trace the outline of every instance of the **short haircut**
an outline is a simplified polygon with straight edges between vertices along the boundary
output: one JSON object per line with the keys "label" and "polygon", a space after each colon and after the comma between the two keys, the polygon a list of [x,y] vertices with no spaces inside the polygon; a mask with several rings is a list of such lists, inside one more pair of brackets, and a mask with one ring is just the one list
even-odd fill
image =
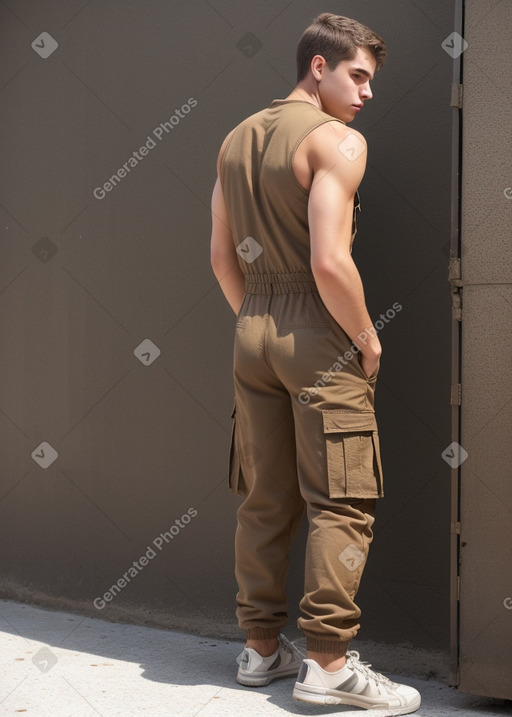
{"label": "short haircut", "polygon": [[325,59],[330,71],[334,70],[340,61],[354,59],[358,47],[367,48],[376,60],[376,72],[381,69],[387,54],[386,48],[383,39],[368,27],[350,18],[329,13],[321,13],[304,32],[297,47],[297,82],[305,78],[315,55],[321,55]]}

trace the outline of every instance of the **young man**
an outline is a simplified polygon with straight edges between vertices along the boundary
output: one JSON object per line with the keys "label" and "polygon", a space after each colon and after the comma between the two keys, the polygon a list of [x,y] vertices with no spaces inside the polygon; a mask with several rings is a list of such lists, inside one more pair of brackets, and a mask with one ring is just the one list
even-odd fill
{"label": "young man", "polygon": [[[297,49],[298,82],[290,95],[243,121],[225,138],[218,157],[218,178],[212,194],[211,264],[224,294],[237,317],[234,353],[235,402],[229,490],[244,499],[237,512],[238,524],[235,538],[238,624],[247,634],[247,644],[240,657],[237,681],[250,686],[267,685],[273,678],[299,673],[292,696],[308,702],[388,709],[387,714],[408,714],[420,707],[420,694],[412,688],[394,683],[360,663],[358,653],[347,649],[357,633],[361,611],[354,602],[372,538],[376,499],[384,494],[373,399],[382,348],[367,311],[361,279],[351,256],[359,186],[366,167],[366,143],[363,135],[347,127],[372,95],[369,84],[387,56],[383,40],[368,28],[349,18],[323,13],[305,30]],[[287,620],[286,580],[289,550],[305,508],[309,522],[305,570],[305,590],[298,624],[307,638],[307,660],[279,633]]]}

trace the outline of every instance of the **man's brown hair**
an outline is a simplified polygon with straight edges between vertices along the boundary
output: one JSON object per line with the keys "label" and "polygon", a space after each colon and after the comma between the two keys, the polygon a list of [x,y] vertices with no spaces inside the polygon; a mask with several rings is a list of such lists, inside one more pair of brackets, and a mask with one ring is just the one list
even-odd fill
{"label": "man's brown hair", "polygon": [[330,71],[334,70],[340,61],[353,59],[358,47],[367,48],[376,60],[376,72],[381,69],[387,54],[384,40],[368,27],[350,18],[329,13],[321,13],[304,32],[297,47],[297,82],[304,79],[310,67],[311,61],[315,55],[321,55],[325,59]]}

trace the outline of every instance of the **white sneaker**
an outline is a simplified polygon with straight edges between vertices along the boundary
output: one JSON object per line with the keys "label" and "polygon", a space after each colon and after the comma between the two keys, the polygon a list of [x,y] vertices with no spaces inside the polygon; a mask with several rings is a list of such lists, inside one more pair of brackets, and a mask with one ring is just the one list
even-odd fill
{"label": "white sneaker", "polygon": [[420,693],[412,687],[395,683],[384,676],[370,669],[370,664],[359,662],[359,653],[355,651],[348,651],[346,666],[335,672],[328,672],[319,666],[317,662],[311,659],[304,659],[292,694],[295,699],[316,704],[347,705],[368,709],[387,709],[386,715],[404,715],[414,712],[420,707],[421,701]]}
{"label": "white sneaker", "polygon": [[280,634],[278,638],[278,648],[274,654],[268,657],[263,657],[254,649],[245,647],[236,660],[239,665],[236,681],[244,686],[265,686],[276,678],[295,675],[299,672],[304,656],[284,635]]}

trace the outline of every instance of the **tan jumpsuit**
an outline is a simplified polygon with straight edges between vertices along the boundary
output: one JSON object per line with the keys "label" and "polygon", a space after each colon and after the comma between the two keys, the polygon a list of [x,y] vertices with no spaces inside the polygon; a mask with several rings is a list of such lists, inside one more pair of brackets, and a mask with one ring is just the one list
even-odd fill
{"label": "tan jumpsuit", "polygon": [[[376,498],[383,496],[383,483],[374,406],[375,376],[367,378],[359,363],[356,346],[328,312],[319,295],[310,267],[310,244],[307,215],[309,193],[297,181],[292,164],[295,151],[308,132],[334,119],[308,102],[276,100],[267,108],[246,119],[236,128],[223,156],[220,177],[229,219],[246,284],[243,302],[236,323],[234,351],[234,379],[235,395],[229,481],[230,491],[244,499],[237,512],[235,575],[238,583],[237,606],[238,625],[253,639],[276,637],[287,620],[287,600],[285,590],[289,550],[306,507],[309,524],[305,569],[305,590],[298,625],[306,635],[308,649],[324,652],[343,652],[358,631],[361,612],[354,601],[372,540]],[[355,235],[356,193],[352,241]]]}

